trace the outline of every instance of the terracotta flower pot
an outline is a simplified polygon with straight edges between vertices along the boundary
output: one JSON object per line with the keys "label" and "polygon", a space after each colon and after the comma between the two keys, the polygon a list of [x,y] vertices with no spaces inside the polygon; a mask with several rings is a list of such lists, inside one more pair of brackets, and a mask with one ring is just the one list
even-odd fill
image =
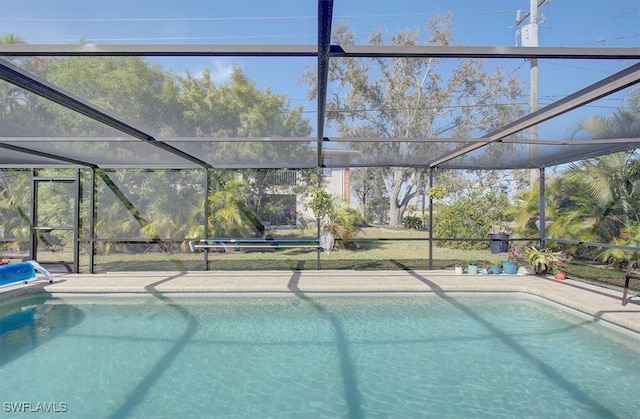
{"label": "terracotta flower pot", "polygon": [[560,280],[564,280],[566,277],[566,273],[564,272],[559,272],[554,274],[554,278]]}

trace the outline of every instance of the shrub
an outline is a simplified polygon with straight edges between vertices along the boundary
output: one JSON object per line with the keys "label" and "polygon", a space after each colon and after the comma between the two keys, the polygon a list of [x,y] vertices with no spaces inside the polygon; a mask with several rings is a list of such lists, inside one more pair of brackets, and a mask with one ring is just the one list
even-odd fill
{"label": "shrub", "polygon": [[[486,238],[488,232],[493,225],[505,223],[511,221],[508,211],[511,206],[507,194],[492,191],[484,192],[475,190],[463,195],[449,204],[438,207],[438,212],[433,223],[435,237],[446,238]],[[489,242],[474,242],[453,241],[449,242],[438,242],[438,246],[465,249],[485,249],[489,247]]]}
{"label": "shrub", "polygon": [[420,217],[416,216],[405,216],[403,219],[403,227],[407,228],[408,229],[413,229],[420,230],[422,227],[422,220]]}
{"label": "shrub", "polygon": [[330,221],[327,228],[333,235],[336,238],[342,239],[342,241],[338,247],[343,247],[348,241],[354,237],[359,225],[362,225],[363,221],[359,212],[355,209],[347,205],[342,206],[334,209],[330,215]]}

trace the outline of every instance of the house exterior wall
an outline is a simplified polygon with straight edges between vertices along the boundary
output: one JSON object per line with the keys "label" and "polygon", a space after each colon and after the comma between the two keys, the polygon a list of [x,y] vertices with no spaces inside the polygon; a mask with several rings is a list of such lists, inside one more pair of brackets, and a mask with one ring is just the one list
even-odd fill
{"label": "house exterior wall", "polygon": [[[325,150],[325,155],[322,162],[327,166],[322,168],[323,179],[326,191],[333,197],[341,200],[351,205],[350,178],[349,161],[361,152],[350,150],[341,150],[333,149],[331,150]],[[316,220],[312,210],[308,208],[309,197],[305,195],[295,195],[296,215],[296,227],[303,227]],[[290,179],[273,188],[272,193],[277,194],[294,194],[292,190],[285,187],[286,184],[292,184]],[[291,176],[293,171],[288,171],[285,176]]]}

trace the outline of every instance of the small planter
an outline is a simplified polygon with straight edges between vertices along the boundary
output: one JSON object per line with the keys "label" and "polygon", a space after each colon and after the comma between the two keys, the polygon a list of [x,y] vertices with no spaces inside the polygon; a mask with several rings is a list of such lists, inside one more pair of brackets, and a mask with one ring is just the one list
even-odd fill
{"label": "small planter", "polygon": [[468,266],[467,270],[468,274],[473,275],[477,275],[478,273],[478,269],[477,265],[468,265]]}
{"label": "small planter", "polygon": [[554,268],[559,268],[563,265],[561,252],[555,252],[548,248],[540,249],[534,246],[532,246],[524,249],[524,255],[528,260],[537,275],[544,275],[550,272],[553,272]]}
{"label": "small planter", "polygon": [[500,266],[496,265],[491,265],[489,269],[489,272],[492,274],[500,274],[501,270]]}
{"label": "small planter", "polygon": [[456,266],[454,269],[455,274],[458,275],[462,275],[463,273],[463,268],[459,266]]}
{"label": "small planter", "polygon": [[514,262],[507,261],[503,261],[502,263],[502,267],[505,274],[510,274],[512,275],[517,273],[517,264]]}
{"label": "small planter", "polygon": [[554,274],[554,278],[558,280],[564,280],[566,277],[566,273],[564,272],[558,272]]}

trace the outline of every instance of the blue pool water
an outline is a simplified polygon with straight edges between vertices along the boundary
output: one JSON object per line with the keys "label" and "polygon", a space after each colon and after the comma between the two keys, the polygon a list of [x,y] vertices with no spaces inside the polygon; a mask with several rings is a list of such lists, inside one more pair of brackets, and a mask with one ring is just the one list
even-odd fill
{"label": "blue pool water", "polygon": [[[5,319],[0,337],[0,372],[2,417],[25,417],[21,410],[64,410],[64,417],[185,417],[266,418],[364,417],[565,418],[637,417],[640,376],[640,341],[534,299],[511,295],[441,297],[436,295],[325,296],[302,294],[283,296],[168,297],[120,298],[25,299],[0,305],[0,317]],[[11,316],[31,309],[33,314]]]}

